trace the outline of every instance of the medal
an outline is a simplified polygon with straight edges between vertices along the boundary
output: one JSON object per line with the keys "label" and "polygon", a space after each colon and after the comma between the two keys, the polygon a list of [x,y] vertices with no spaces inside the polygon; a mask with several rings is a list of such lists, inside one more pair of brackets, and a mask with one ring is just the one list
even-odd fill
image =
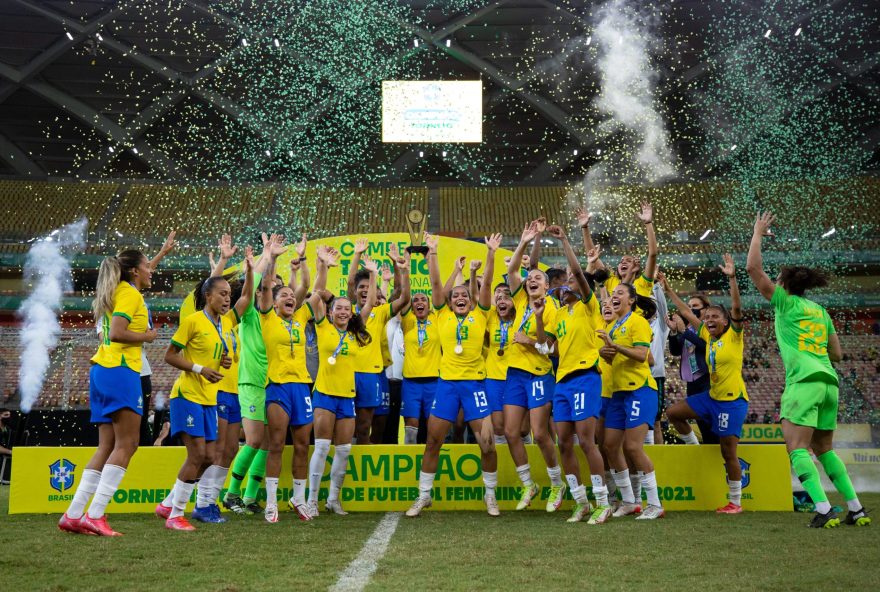
{"label": "medal", "polygon": [[331,365],[331,366],[336,364],[336,357],[333,355],[331,355],[327,360],[328,364]]}
{"label": "medal", "polygon": [[337,327],[337,331],[340,339],[334,351],[327,360],[327,363],[332,366],[336,364],[338,356],[341,350],[345,340],[348,333],[347,331],[340,331]]}
{"label": "medal", "polygon": [[505,352],[504,349],[500,349],[496,351],[498,356],[503,356]]}
{"label": "medal", "polygon": [[456,345],[454,349],[454,352],[457,354],[461,354],[463,351],[463,347],[460,345]]}

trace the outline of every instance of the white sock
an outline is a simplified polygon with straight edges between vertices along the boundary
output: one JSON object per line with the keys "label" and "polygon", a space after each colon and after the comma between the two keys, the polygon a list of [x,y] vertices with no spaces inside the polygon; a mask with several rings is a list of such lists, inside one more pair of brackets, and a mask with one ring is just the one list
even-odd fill
{"label": "white sock", "polygon": [[295,505],[302,505],[305,501],[305,497],[306,479],[293,479],[293,499]]}
{"label": "white sock", "polygon": [[578,504],[584,505],[588,502],[585,485],[579,484],[577,476],[572,474],[567,474],[565,478],[572,496]]}
{"label": "white sock", "polygon": [[116,491],[126,472],[126,469],[115,465],[106,464],[103,468],[99,482],[94,495],[88,509],[88,517],[95,519],[101,518],[104,514],[106,508]]}
{"label": "white sock", "polygon": [[652,471],[648,473],[644,473],[640,472],[642,486],[645,491],[648,503],[650,505],[657,507],[662,507],[659,498],[655,472]]}
{"label": "white sock", "polygon": [[531,487],[533,483],[530,471],[530,466],[527,462],[527,464],[521,466],[515,467],[521,481],[525,487]]}
{"label": "white sock", "polygon": [[815,509],[817,513],[823,514],[827,514],[831,509],[830,502],[826,501],[822,501],[824,502],[819,502],[815,504]]}
{"label": "white sock", "polygon": [[507,440],[505,436],[503,434],[501,435],[496,435],[498,434],[494,435],[494,441],[496,445],[503,444],[507,444]]}
{"label": "white sock", "polygon": [[166,508],[172,508],[174,499],[176,494],[178,480],[169,492],[167,496],[159,503]]}
{"label": "white sock", "polygon": [[647,431],[645,437],[644,444],[651,445],[653,445],[655,441],[653,428]]}
{"label": "white sock", "polygon": [[348,459],[352,444],[345,444],[335,446],[335,453],[330,472],[331,482],[328,501],[335,501],[339,499],[339,495],[344,481],[348,463]]}
{"label": "white sock", "polygon": [[497,472],[487,472],[483,471],[483,479],[485,490],[485,495],[495,496],[496,494],[495,490],[496,490],[498,478],[497,477]]}
{"label": "white sock", "polygon": [[431,498],[431,493],[433,486],[435,475],[435,473],[428,473],[424,471],[420,471],[419,480],[419,488],[420,498],[427,499]]}
{"label": "white sock", "polygon": [[729,501],[737,506],[741,506],[741,480],[737,480],[735,481],[728,479],[729,495]]}
{"label": "white sock", "polygon": [[573,474],[566,474],[565,479],[568,485],[570,491],[574,491],[580,484],[579,480],[577,476]]}
{"label": "white sock", "polygon": [[317,504],[320,486],[330,446],[330,439],[316,439],[312,456],[310,460],[309,469],[309,501]]}
{"label": "white sock", "polygon": [[196,484],[193,482],[185,482],[178,479],[175,484],[174,489],[175,493],[172,510],[169,518],[173,518],[183,516],[186,510],[186,506],[189,501]]}
{"label": "white sock", "polygon": [[416,444],[417,442],[418,427],[406,426],[404,434],[404,444]]}
{"label": "white sock", "polygon": [[613,496],[616,493],[617,489],[615,481],[611,471],[605,471],[605,483],[607,486],[609,496]]}
{"label": "white sock", "polygon": [[197,496],[196,506],[202,508],[210,505],[214,503],[217,497],[215,489],[215,484],[217,469],[221,468],[217,465],[210,465],[204,472],[199,481],[199,486]]}
{"label": "white sock", "polygon": [[562,477],[561,469],[558,465],[554,467],[548,467],[547,471],[552,486],[558,486],[563,484]]}
{"label": "white sock", "polygon": [[229,467],[223,467],[219,465],[215,465],[215,469],[213,485],[212,498],[211,503],[215,503],[220,497],[221,492],[225,484],[227,476],[229,471]]}
{"label": "white sock", "polygon": [[616,471],[612,469],[611,472],[613,480],[621,494],[622,502],[630,504],[634,504],[636,503],[630,479],[629,470],[625,469],[622,471]]}
{"label": "white sock", "polygon": [[856,512],[862,509],[862,505],[857,497],[846,502],[849,511]]}
{"label": "white sock", "polygon": [[85,469],[81,478],[80,483],[68,508],[66,513],[69,518],[78,519],[82,517],[86,506],[92,496],[96,491],[101,478],[101,472],[93,469]]}
{"label": "white sock", "polygon": [[591,482],[593,493],[599,507],[609,506],[608,497],[608,488],[604,485],[603,475],[591,475]]}
{"label": "white sock", "polygon": [[277,507],[277,495],[279,478],[275,477],[265,477],[264,481],[267,494],[267,507]]}
{"label": "white sock", "polygon": [[641,471],[637,471],[634,475],[630,472],[630,479],[631,485],[633,492],[635,503],[640,504],[642,499],[642,478],[643,474]]}
{"label": "white sock", "polygon": [[679,437],[687,444],[694,445],[698,445],[700,444],[694,431],[692,429],[688,434],[684,435],[680,434]]}

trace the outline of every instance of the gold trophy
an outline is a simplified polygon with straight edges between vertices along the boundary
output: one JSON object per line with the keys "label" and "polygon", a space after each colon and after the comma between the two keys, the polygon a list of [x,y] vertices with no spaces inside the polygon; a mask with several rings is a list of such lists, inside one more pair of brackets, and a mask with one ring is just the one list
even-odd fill
{"label": "gold trophy", "polygon": [[424,213],[417,209],[413,209],[406,214],[406,221],[411,244],[405,250],[410,253],[419,253],[425,256],[429,251],[428,247],[424,245],[424,235],[427,219]]}

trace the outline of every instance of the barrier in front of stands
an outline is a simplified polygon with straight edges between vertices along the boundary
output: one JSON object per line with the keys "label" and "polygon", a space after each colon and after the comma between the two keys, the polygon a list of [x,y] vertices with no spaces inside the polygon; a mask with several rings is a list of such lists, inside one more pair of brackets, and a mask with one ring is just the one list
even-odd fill
{"label": "barrier in front of stands", "polygon": [[[424,447],[411,445],[353,446],[342,496],[347,511],[399,511],[407,509],[418,494],[418,478]],[[15,449],[9,513],[61,513],[65,511],[94,448],[82,447],[25,447]],[[668,510],[712,510],[726,503],[727,486],[722,460],[717,446],[651,446],[645,448],[654,462],[663,503]],[[151,512],[168,493],[185,455],[185,449],[174,447],[146,447],[138,450],[107,512]],[[744,445],[739,447],[740,462],[743,467],[743,506],[748,511],[790,511],[793,506],[788,457],[782,445]],[[446,445],[442,449],[434,490],[435,510],[483,510],[480,454],[476,445]],[[512,510],[518,499],[519,480],[506,446],[498,446],[498,499],[501,510]],[[543,485],[541,499],[546,500],[550,491],[544,479],[545,467],[538,447],[526,446],[533,473]],[[325,465],[321,498],[326,497],[332,454]],[[578,448],[584,481],[589,484],[587,464]],[[286,447],[281,467],[290,467],[291,447]],[[290,490],[284,487],[278,492],[283,499],[289,498]],[[544,503],[535,503],[531,508],[543,511]],[[573,503],[569,495],[566,508]]]}
{"label": "barrier in front of stands", "polygon": [[[745,424],[743,428],[743,432],[740,443],[783,443],[784,439],[781,424]],[[839,424],[834,435],[834,443],[845,443],[861,445],[872,444],[871,428],[869,424]]]}

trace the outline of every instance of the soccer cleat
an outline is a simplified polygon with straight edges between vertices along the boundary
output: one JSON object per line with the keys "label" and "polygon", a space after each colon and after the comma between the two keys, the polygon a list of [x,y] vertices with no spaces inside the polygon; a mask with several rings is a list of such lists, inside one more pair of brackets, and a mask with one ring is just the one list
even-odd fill
{"label": "soccer cleat", "polygon": [[328,499],[325,504],[325,511],[332,512],[338,515],[344,516],[349,514],[343,508],[339,500],[330,500]]}
{"label": "soccer cleat", "polygon": [[267,505],[264,511],[264,517],[267,522],[272,523],[277,523],[279,519],[279,514],[277,505]]}
{"label": "soccer cleat", "polygon": [[589,520],[588,519],[588,524],[593,525],[603,524],[607,522],[612,515],[613,511],[611,506],[602,506],[604,507],[599,507],[594,510]]}
{"label": "soccer cleat", "polygon": [[311,515],[309,506],[305,502],[297,504],[292,499],[288,501],[288,506],[292,511],[296,513],[300,520],[305,521],[309,521],[313,519],[313,516]]}
{"label": "soccer cleat", "polygon": [[159,517],[163,519],[167,520],[170,516],[172,509],[171,507],[166,507],[160,503],[156,506],[155,510],[155,514]]}
{"label": "soccer cleat", "polygon": [[225,508],[237,514],[246,514],[247,512],[245,505],[241,497],[237,495],[227,494],[222,503]]}
{"label": "soccer cleat", "polygon": [[93,531],[85,530],[81,524],[82,517],[77,519],[71,518],[65,513],[62,516],[58,523],[59,530],[72,533],[94,535]]}
{"label": "soccer cleat", "polygon": [[194,531],[197,529],[189,523],[185,516],[178,516],[173,518],[169,517],[165,523],[165,527],[168,529],[180,531]]}
{"label": "soccer cleat", "polygon": [[613,513],[613,517],[618,518],[634,514],[639,514],[641,511],[641,506],[637,504],[632,504],[624,502],[621,502],[618,508]]}
{"label": "soccer cleat", "polygon": [[122,536],[122,533],[117,532],[112,529],[107,522],[106,515],[99,518],[90,518],[86,513],[80,520],[80,525],[82,529],[101,536],[109,536],[113,537],[118,536]]}
{"label": "soccer cleat", "polygon": [[423,509],[428,508],[432,506],[432,499],[429,497],[425,497],[419,496],[413,503],[410,508],[406,512],[406,517],[418,517]]}
{"label": "soccer cleat", "polygon": [[319,515],[319,511],[317,502],[313,501],[308,501],[306,505],[307,510],[309,515],[311,519],[317,518]]}
{"label": "soccer cleat", "polygon": [[808,526],[811,528],[833,528],[840,525],[840,520],[837,516],[836,512],[832,509],[827,512],[828,513],[822,514],[817,512],[811,521]]}
{"label": "soccer cleat", "polygon": [[529,507],[533,498],[537,496],[539,492],[539,488],[537,484],[533,483],[528,487],[521,487],[520,499],[516,507],[517,511],[523,510]]}
{"label": "soccer cleat", "polygon": [[567,486],[564,482],[559,485],[551,486],[549,498],[546,507],[546,512],[554,512],[560,508],[564,499],[565,494],[567,490]]}
{"label": "soccer cleat", "polygon": [[221,517],[219,513],[219,506],[215,514],[214,507],[216,507],[212,504],[207,506],[194,508],[191,514],[192,519],[204,523],[222,523],[226,522],[225,518]]}
{"label": "soccer cleat", "polygon": [[743,509],[741,505],[737,505],[730,502],[726,506],[717,508],[715,513],[722,514],[739,514],[743,512]]}
{"label": "soccer cleat", "polygon": [[263,513],[264,509],[256,500],[244,504],[245,512],[243,513],[254,515]]}
{"label": "soccer cleat", "polygon": [[580,522],[590,513],[591,509],[589,502],[585,504],[576,503],[573,511],[571,517],[567,519],[567,523],[573,523]]}
{"label": "soccer cleat", "polygon": [[487,513],[492,517],[496,517],[500,516],[500,512],[495,494],[484,495],[484,501],[487,509]]}
{"label": "soccer cleat", "polygon": [[639,516],[636,517],[636,520],[652,520],[665,517],[665,510],[661,507],[648,504],[641,512]]}
{"label": "soccer cleat", "polygon": [[844,524],[858,526],[867,526],[871,524],[871,518],[867,515],[867,511],[863,507],[856,511],[849,511],[843,521]]}

